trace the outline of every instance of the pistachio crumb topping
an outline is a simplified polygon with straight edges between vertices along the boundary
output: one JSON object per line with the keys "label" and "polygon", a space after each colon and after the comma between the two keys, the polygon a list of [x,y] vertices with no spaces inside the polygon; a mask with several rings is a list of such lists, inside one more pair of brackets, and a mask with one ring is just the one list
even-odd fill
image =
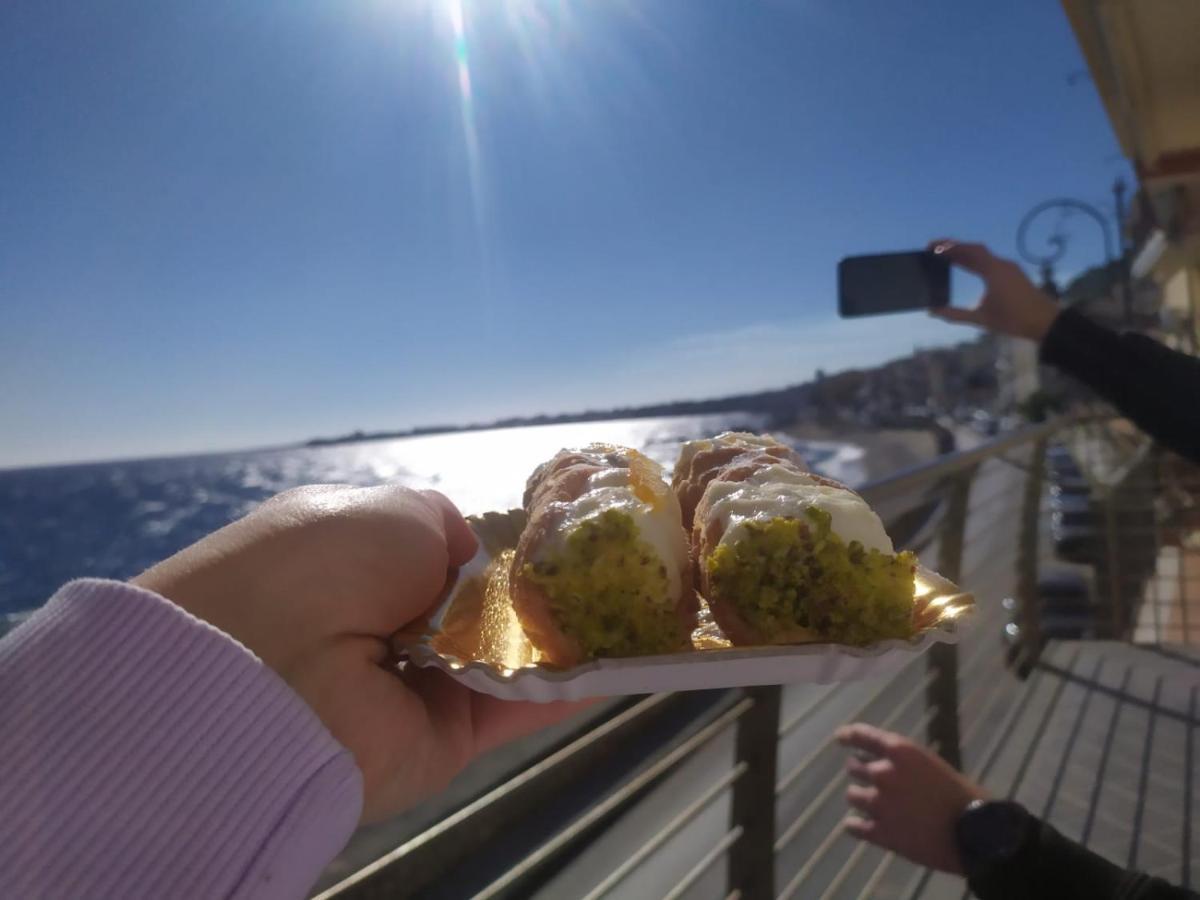
{"label": "pistachio crumb topping", "polygon": [[866,548],[856,539],[847,543],[831,529],[831,514],[811,506],[799,518],[781,517],[747,522],[739,539],[720,545],[706,560],[712,598],[731,604],[748,624],[769,640],[772,634],[785,634],[797,627],[811,629],[833,642],[861,645],[889,638],[904,638],[911,635],[916,559],[909,551],[893,555]]}
{"label": "pistachio crumb topping", "polygon": [[687,640],[674,607],[667,566],[650,544],[640,538],[637,526],[630,514],[610,509],[581,523],[566,538],[561,549],[525,566],[524,573],[547,594],[554,619],[565,634],[576,639],[589,657],[616,657],[659,654],[679,650]]}

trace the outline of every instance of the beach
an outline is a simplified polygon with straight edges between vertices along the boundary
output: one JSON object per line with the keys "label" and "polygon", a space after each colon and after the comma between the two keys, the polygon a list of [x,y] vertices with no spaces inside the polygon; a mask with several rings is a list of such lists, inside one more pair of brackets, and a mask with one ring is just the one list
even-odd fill
{"label": "beach", "polygon": [[892,473],[930,460],[939,454],[937,438],[932,430],[919,428],[893,429],[878,429],[839,424],[835,426],[822,425],[814,422],[802,422],[780,429],[781,433],[804,443],[813,445],[836,444],[849,445],[861,449],[857,464],[862,482],[872,481]]}

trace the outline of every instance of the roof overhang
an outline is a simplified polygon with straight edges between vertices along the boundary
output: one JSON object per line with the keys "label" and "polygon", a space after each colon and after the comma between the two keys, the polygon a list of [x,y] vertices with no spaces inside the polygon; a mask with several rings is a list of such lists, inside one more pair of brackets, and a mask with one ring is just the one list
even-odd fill
{"label": "roof overhang", "polygon": [[1061,0],[1121,146],[1134,163],[1143,182],[1200,182],[1200,2],[1189,0]]}

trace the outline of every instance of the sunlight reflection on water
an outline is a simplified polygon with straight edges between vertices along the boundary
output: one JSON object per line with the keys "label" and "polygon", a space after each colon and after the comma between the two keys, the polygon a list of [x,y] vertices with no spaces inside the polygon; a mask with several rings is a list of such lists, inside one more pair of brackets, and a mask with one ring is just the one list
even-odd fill
{"label": "sunlight reflection on water", "polygon": [[519,506],[525,483],[533,468],[562,448],[600,441],[637,447],[666,466],[673,465],[681,442],[722,428],[729,417],[625,420],[489,430],[472,434],[439,435],[384,442],[377,445],[356,445],[356,463],[374,472],[377,481],[398,481],[411,486],[435,488],[450,497],[467,514]]}

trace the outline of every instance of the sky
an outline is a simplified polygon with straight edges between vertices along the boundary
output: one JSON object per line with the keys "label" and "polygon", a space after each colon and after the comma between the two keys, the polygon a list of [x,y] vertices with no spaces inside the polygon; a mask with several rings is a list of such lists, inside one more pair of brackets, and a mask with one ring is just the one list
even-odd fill
{"label": "sky", "polygon": [[[866,365],[972,335],[917,313],[848,322],[836,319],[835,264],[844,255],[914,249],[943,234],[984,241],[1011,256],[1017,222],[1037,202],[1063,194],[1111,208],[1110,183],[1126,169],[1061,8],[1044,0],[931,0],[906,4],[867,0],[234,0],[81,3],[7,0],[0,16],[0,467],[280,444],[321,435],[729,394],[805,381],[815,371]],[[1066,272],[1100,261],[1097,228],[1073,222]],[[977,286],[959,276],[955,296],[967,302]]]}

